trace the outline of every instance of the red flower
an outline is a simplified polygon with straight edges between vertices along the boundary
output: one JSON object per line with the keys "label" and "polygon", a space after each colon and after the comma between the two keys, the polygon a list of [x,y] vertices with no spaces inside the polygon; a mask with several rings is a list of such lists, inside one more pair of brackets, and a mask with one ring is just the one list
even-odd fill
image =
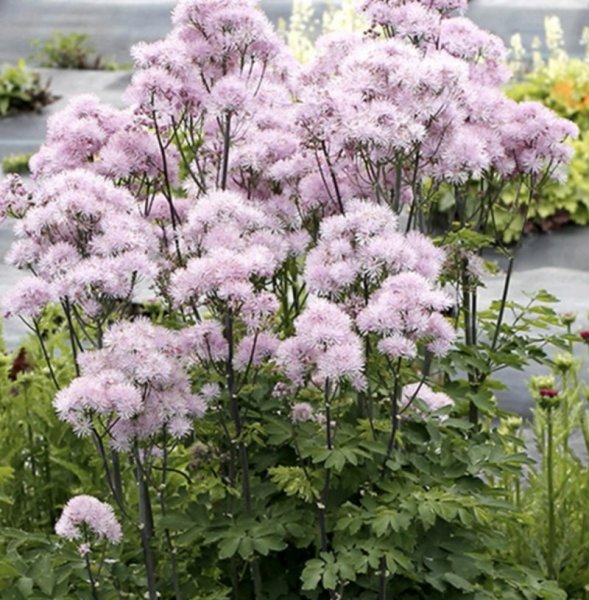
{"label": "red flower", "polygon": [[539,391],[540,396],[544,398],[554,398],[558,396],[559,395],[559,391],[555,389],[551,388],[540,388]]}
{"label": "red flower", "polygon": [[584,330],[580,332],[580,336],[585,342],[589,343],[589,330]]}

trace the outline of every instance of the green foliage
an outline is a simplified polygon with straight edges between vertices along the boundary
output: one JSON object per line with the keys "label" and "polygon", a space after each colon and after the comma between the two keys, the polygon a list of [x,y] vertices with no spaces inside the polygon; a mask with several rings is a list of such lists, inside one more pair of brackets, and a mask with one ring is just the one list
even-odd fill
{"label": "green foliage", "polygon": [[[100,489],[100,478],[95,469],[85,469],[82,464],[96,465],[90,445],[73,434],[71,430],[57,419],[52,405],[55,389],[48,372],[40,345],[31,337],[15,354],[1,354],[0,363],[0,526],[50,532],[62,506],[72,493],[82,489]],[[47,352],[54,357],[54,367],[61,384],[67,383],[74,375],[64,334],[49,316],[39,324],[46,338],[45,345]]]}
{"label": "green foliage", "polygon": [[[555,579],[572,599],[586,598],[589,582],[589,472],[586,459],[589,454],[589,407],[587,399],[588,386],[581,378],[581,361],[573,357],[576,337],[571,335],[569,326],[568,352],[558,354],[549,361],[550,374],[534,378],[530,383],[530,391],[537,403],[533,411],[532,432],[537,461],[529,465],[525,483],[518,478],[511,478],[510,483],[513,501],[522,511],[523,519],[509,525],[507,531],[512,540],[512,551],[518,562],[539,569],[547,576]],[[524,435],[520,422],[505,421],[505,432],[513,435],[523,443]],[[553,398],[543,399],[542,388],[554,389],[559,394]]]}
{"label": "green foliage", "polygon": [[74,32],[67,34],[60,32],[54,32],[51,38],[45,41],[37,40],[31,42],[35,50],[32,58],[42,67],[48,68],[65,69],[119,70],[127,67],[111,61],[106,61],[98,54],[88,35]]}
{"label": "green foliage", "polygon": [[[154,514],[155,531],[166,532],[173,544],[177,571],[182,573],[182,598],[229,599],[233,578],[237,578],[240,600],[254,597],[249,573],[258,570],[267,600],[343,598],[375,599],[383,588],[389,596],[413,599],[565,599],[563,591],[523,545],[522,539],[540,549],[546,544],[540,493],[530,503],[513,498],[513,486],[522,479],[522,468],[530,469],[523,441],[491,420],[496,413],[493,393],[500,387],[491,375],[504,366],[521,367],[532,359],[546,361],[545,343],[568,344],[566,336],[541,334],[558,323],[551,296],[542,292],[531,298],[529,304],[507,303],[495,344],[481,342],[478,348],[461,345],[430,375],[458,400],[455,408],[424,418],[418,412],[404,414],[392,446],[387,383],[393,376],[386,365],[372,364],[371,369],[382,370],[383,387],[371,385],[363,399],[347,390],[331,402],[337,421],[331,449],[325,445],[326,428],[315,422],[294,424],[280,417],[294,400],[320,403],[321,392],[302,388],[294,398],[277,398],[267,392],[276,385],[276,374],[263,372],[241,394],[249,419],[239,438],[247,443],[252,505],[243,504],[244,492],[225,470],[234,448],[225,441],[219,412],[195,423],[195,437],[176,447],[169,460],[165,486],[153,480],[153,494],[163,502]],[[90,444],[75,437],[53,414],[51,403],[55,388],[43,359],[43,347],[31,340],[16,356],[4,355],[0,420],[0,557],[0,598],[88,598],[89,584],[84,562],[74,548],[52,535],[54,520],[68,496],[89,492],[106,499],[102,464]],[[92,568],[101,581],[101,598],[138,597],[145,589],[138,528],[131,512],[123,520],[126,539],[120,550],[107,549]],[[57,308],[38,324],[59,385],[65,385],[74,375],[68,339]],[[153,541],[162,598],[171,598],[172,570],[163,535]],[[137,500],[132,471],[125,462],[121,465],[124,509],[129,512]],[[479,316],[480,335],[493,339],[500,304],[494,304]],[[478,426],[463,419],[470,402],[475,402],[482,416]],[[361,401],[372,406],[368,417],[360,417]],[[475,388],[464,376],[468,371],[479,375]],[[567,566],[580,582],[584,575],[567,560]],[[465,243],[480,244],[483,240],[467,235]],[[534,478],[529,489],[541,487],[541,477]],[[578,502],[586,492],[581,489],[574,491]],[[536,529],[532,535],[527,529],[534,522]]]}
{"label": "green foliage", "polygon": [[5,64],[0,72],[0,117],[14,112],[25,111],[38,111],[53,100],[48,85],[42,85],[39,74],[28,68],[24,60],[20,60],[16,65]]}
{"label": "green foliage", "polygon": [[21,154],[13,154],[6,156],[2,159],[2,169],[4,174],[12,173],[23,174],[29,174],[29,161],[32,155],[31,153],[23,153]]}
{"label": "green foliage", "polygon": [[89,36],[85,34],[75,33],[66,34],[59,32],[54,32],[51,38],[44,41],[36,40],[31,43],[36,50],[33,57],[41,67],[64,69],[101,69],[101,57],[96,55],[96,51],[94,47],[89,41]]}

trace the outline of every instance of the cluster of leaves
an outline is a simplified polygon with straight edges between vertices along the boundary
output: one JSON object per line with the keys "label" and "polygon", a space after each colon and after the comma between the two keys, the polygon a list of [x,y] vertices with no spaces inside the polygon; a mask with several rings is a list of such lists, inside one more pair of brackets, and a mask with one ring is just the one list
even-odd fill
{"label": "cluster of leaves", "polygon": [[32,42],[35,51],[33,58],[41,67],[61,69],[77,69],[110,70],[116,69],[118,65],[104,60],[96,51],[95,47],[89,40],[89,35],[75,32],[71,33],[54,32],[51,38],[44,40],[36,40]]}
{"label": "cluster of leaves", "polygon": [[0,72],[0,117],[14,112],[25,111],[38,111],[53,100],[48,84],[43,84],[39,74],[27,67],[25,60],[20,60],[14,65],[5,64]]}

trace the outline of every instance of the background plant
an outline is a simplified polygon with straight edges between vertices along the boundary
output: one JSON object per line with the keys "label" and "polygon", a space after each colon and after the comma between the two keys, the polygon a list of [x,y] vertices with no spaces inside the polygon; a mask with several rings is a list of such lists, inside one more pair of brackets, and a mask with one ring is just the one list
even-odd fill
{"label": "background plant", "polygon": [[25,174],[29,173],[28,163],[32,155],[33,154],[23,153],[21,154],[13,154],[6,156],[2,159],[2,170],[4,174],[14,173],[17,174]]}
{"label": "background plant", "polygon": [[[589,64],[586,58],[569,57],[565,51],[562,29],[557,17],[546,18],[545,59],[541,51],[543,47],[539,39],[534,43],[531,64],[524,49],[514,52],[513,64],[517,77],[508,87],[508,94],[516,100],[533,100],[541,102],[552,110],[576,123],[581,131],[580,137],[572,143],[574,154],[567,181],[562,185],[548,184],[527,210],[528,230],[538,229],[545,231],[570,223],[586,226],[589,222],[586,182],[587,146],[586,133],[589,122],[588,118],[589,96]],[[506,241],[516,240],[523,216],[505,231]],[[499,220],[504,220],[504,214],[498,214]]]}
{"label": "background plant", "polygon": [[44,106],[52,101],[52,96],[49,90],[48,84],[43,85],[39,74],[28,68],[23,59],[14,65],[5,64],[0,72],[0,117],[14,112],[25,111],[38,111]]}
{"label": "background plant", "polygon": [[526,439],[521,421],[509,419],[504,424],[521,444],[534,444],[536,458],[526,471],[525,480],[513,479],[511,484],[513,500],[521,509],[524,519],[509,526],[510,534],[513,538],[513,550],[520,564],[535,565],[546,575],[557,580],[570,598],[586,598],[588,577],[587,556],[588,541],[586,523],[589,516],[587,498],[587,454],[589,437],[587,433],[588,412],[586,384],[581,375],[584,341],[573,329],[575,315],[565,315],[561,331],[566,350],[554,355],[547,365],[547,374],[535,377],[530,381],[530,391],[536,403],[533,413],[532,426],[533,440]]}
{"label": "background plant", "polygon": [[97,54],[95,46],[91,43],[90,38],[87,34],[54,32],[49,40],[36,40],[32,42],[35,51],[32,58],[38,63],[40,67],[63,69],[103,69],[112,70],[118,66],[111,63],[105,62],[101,56]]}

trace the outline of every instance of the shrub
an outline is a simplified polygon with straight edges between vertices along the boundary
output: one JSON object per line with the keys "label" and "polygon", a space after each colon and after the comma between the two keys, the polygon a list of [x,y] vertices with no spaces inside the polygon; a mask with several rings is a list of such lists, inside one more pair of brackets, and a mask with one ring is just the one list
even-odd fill
{"label": "shrub", "polygon": [[25,111],[38,111],[53,100],[48,84],[42,85],[39,74],[29,69],[22,59],[15,65],[4,65],[0,73],[0,117],[14,112]]}
{"label": "shrub", "polygon": [[28,164],[32,154],[22,153],[24,154],[12,154],[7,156],[2,159],[2,169],[5,174],[13,173],[20,174],[25,174],[29,173],[29,168]]}
{"label": "shrub", "polygon": [[[493,212],[507,184],[532,198],[570,157],[567,139],[576,135],[575,127],[537,103],[518,103],[502,95],[504,46],[453,12],[466,8],[461,0],[439,0],[399,6],[379,0],[366,1],[367,35],[343,34],[320,40],[315,60],[301,69],[251,0],[182,0],[173,14],[173,32],[162,41],[133,48],[136,71],[126,95],[131,107],[120,111],[88,96],[75,99],[48,123],[47,141],[31,161],[33,187],[10,175],[0,189],[0,213],[20,220],[9,261],[30,272],[4,300],[5,312],[22,318],[37,335],[59,420],[94,449],[105,483],[96,491],[93,477],[75,490],[53,535],[40,539],[5,530],[8,585],[37,586],[45,595],[169,598],[423,598],[565,598],[555,581],[515,561],[502,531],[521,515],[509,500],[508,477],[519,475],[525,457],[506,444],[495,423],[495,371],[546,358],[545,346],[561,342],[545,332],[558,321],[547,294],[539,294],[526,306],[508,302],[512,255],[502,300],[482,311],[477,297],[483,274],[482,250],[492,243]],[[43,326],[52,310],[59,314],[70,351],[52,352]],[[435,221],[435,203],[451,192],[457,217],[445,228]],[[42,584],[33,577],[34,564],[53,565],[56,579]],[[138,302],[139,281],[149,285],[152,296],[146,306]],[[437,245],[426,235],[436,229],[441,234]],[[14,552],[22,543],[27,559]]]}
{"label": "shrub", "polygon": [[95,48],[89,41],[89,35],[77,33],[66,34],[59,32],[54,32],[51,38],[45,41],[35,40],[32,44],[36,51],[33,56],[41,67],[63,69],[99,69],[104,68],[101,57],[97,55]]}

